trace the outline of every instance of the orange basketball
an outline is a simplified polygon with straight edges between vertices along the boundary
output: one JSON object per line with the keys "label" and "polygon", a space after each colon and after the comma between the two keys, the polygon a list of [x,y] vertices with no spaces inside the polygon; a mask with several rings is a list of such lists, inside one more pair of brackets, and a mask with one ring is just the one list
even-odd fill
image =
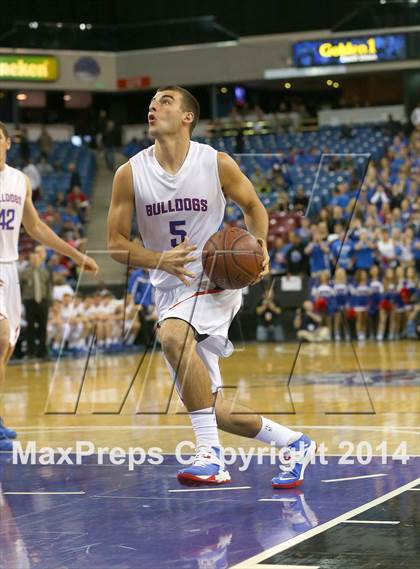
{"label": "orange basketball", "polygon": [[225,289],[239,289],[250,285],[262,271],[264,256],[263,250],[256,238],[247,231],[236,227],[231,227],[219,231],[210,237],[204,246],[202,257],[203,269],[208,278],[219,287]]}

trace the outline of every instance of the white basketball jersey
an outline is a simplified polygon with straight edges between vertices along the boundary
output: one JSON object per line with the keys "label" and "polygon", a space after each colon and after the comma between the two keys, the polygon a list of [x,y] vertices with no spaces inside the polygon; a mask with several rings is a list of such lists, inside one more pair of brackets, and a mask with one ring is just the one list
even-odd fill
{"label": "white basketball jersey", "polygon": [[5,164],[5,168],[0,173],[0,262],[12,262],[18,260],[18,246],[20,229],[26,195],[26,184],[24,174],[20,171]]}
{"label": "white basketball jersey", "polygon": [[[187,156],[179,171],[174,175],[165,171],[156,159],[154,145],[140,152],[130,159],[133,175],[134,190],[138,228],[144,245],[148,249],[161,252],[176,247],[187,235],[191,245],[195,245],[198,250],[193,252],[197,259],[186,266],[196,277],[192,285],[199,285],[202,274],[201,252],[206,242],[211,235],[219,230],[222,224],[226,202],[219,179],[217,161],[217,151],[208,145],[191,141]],[[164,291],[180,286],[181,281],[175,276],[160,270],[150,270],[150,276],[152,285]]]}

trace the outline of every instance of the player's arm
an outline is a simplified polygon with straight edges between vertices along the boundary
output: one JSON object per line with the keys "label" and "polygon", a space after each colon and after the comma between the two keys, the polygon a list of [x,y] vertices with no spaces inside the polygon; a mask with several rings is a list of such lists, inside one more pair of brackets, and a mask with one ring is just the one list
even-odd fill
{"label": "player's arm", "polygon": [[144,268],[163,270],[178,277],[184,284],[189,285],[187,278],[195,276],[186,269],[184,265],[195,259],[189,255],[197,247],[189,246],[187,239],[176,247],[168,251],[160,252],[145,248],[141,242],[137,242],[130,239],[134,199],[134,191],[131,165],[128,161],[117,170],[114,177],[111,202],[108,216],[107,229],[107,243],[109,252],[113,259],[121,263]]}
{"label": "player's arm", "polygon": [[218,166],[219,176],[224,194],[228,198],[235,202],[243,212],[245,223],[248,229],[258,240],[264,251],[264,257],[263,268],[258,280],[264,278],[269,272],[269,257],[266,243],[268,231],[268,215],[263,205],[259,199],[250,180],[243,174],[238,165],[232,158],[225,153],[218,152]]}
{"label": "player's arm", "polygon": [[77,264],[83,267],[87,271],[92,272],[96,274],[98,271],[98,267],[95,261],[68,244],[53,232],[50,227],[41,220],[33,204],[32,197],[32,189],[28,178],[25,175],[26,183],[26,197],[23,212],[22,222],[27,233],[35,240],[59,253],[72,259]]}

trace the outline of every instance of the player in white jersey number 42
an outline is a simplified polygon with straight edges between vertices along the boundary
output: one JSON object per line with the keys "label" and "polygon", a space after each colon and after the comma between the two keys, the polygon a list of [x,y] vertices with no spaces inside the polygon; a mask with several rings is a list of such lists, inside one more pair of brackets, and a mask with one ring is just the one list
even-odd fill
{"label": "player in white jersey number 42", "polygon": [[[85,271],[97,274],[98,268],[96,261],[72,247],[55,234],[40,218],[32,202],[32,189],[28,178],[20,171],[7,165],[6,160],[7,153],[11,145],[11,140],[6,126],[0,122],[0,401],[3,390],[5,378],[6,366],[12,354],[19,332],[21,304],[19,281],[17,269],[19,232],[21,223],[29,235],[35,240],[63,255],[69,257]],[[0,451],[7,451],[12,449],[10,437],[14,438],[17,434],[12,430],[6,428],[0,417]]]}

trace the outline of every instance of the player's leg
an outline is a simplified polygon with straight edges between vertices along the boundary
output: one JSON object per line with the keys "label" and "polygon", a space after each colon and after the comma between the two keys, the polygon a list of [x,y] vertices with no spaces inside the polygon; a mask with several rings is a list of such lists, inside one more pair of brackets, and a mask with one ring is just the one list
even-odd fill
{"label": "player's leg", "polygon": [[[8,318],[1,318],[0,321],[0,397],[4,393],[6,370],[7,363],[11,356],[13,349],[10,344],[10,332]],[[4,427],[1,417],[0,420],[0,451],[8,451],[12,450],[12,444],[7,435],[12,435],[13,439],[16,435],[16,433]]]}
{"label": "player's leg", "polygon": [[221,389],[222,383],[218,356],[206,349],[199,343],[197,347],[197,352],[208,370],[212,386],[212,392],[217,395],[215,404],[217,424],[220,429],[233,434],[255,439],[266,444],[273,445],[280,449],[287,447],[295,462],[292,466],[273,478],[272,483],[275,488],[287,488],[300,485],[303,480],[305,470],[315,453],[316,444],[300,432],[281,425],[269,419],[246,407],[225,398]]}
{"label": "player's leg", "polygon": [[170,318],[166,320],[160,325],[159,334],[162,349],[166,358],[176,373],[176,380],[179,391],[183,401],[187,409],[190,413],[198,411],[205,408],[212,408],[214,405],[214,397],[211,390],[211,383],[208,371],[202,360],[197,353],[196,349],[197,343],[194,330],[187,322],[179,319]]}
{"label": "player's leg", "polygon": [[382,342],[384,338],[384,335],[386,326],[387,316],[387,312],[382,308],[380,308],[379,313],[379,318],[377,334],[376,338],[378,342]]}
{"label": "player's leg", "polygon": [[214,400],[209,373],[203,361],[197,353],[196,349],[197,345],[194,330],[186,321],[171,318],[163,321],[160,325],[159,336],[163,352],[172,375],[176,382],[177,389],[189,413],[196,440],[197,453],[194,462],[190,467],[182,469],[178,474],[178,480],[184,484],[221,484],[230,481],[230,476],[223,465],[214,404]]}

